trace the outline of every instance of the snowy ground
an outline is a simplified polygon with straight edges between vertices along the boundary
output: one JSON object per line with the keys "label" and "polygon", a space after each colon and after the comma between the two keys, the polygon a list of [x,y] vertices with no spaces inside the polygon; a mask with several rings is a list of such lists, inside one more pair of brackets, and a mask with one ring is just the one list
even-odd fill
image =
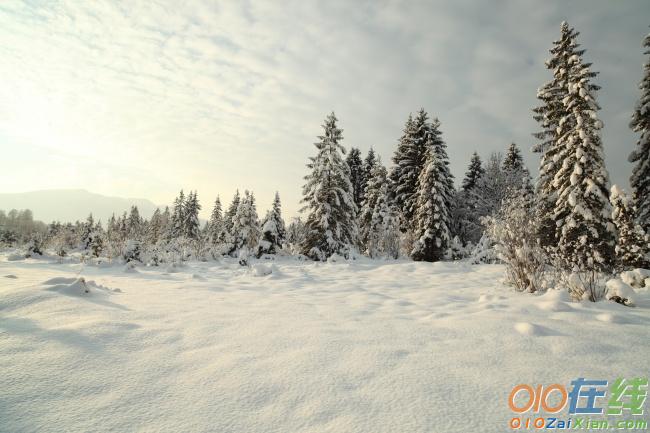
{"label": "snowy ground", "polygon": [[173,273],[163,268],[141,268],[126,273],[123,266],[82,268],[90,293],[84,295],[75,281],[82,265],[44,260],[6,261],[6,254],[0,261],[0,431],[5,432],[297,432],[508,432],[507,396],[515,383],[567,383],[579,376],[597,379],[648,375],[650,308],[650,293],[641,291],[636,309],[612,303],[572,303],[558,290],[541,296],[518,294],[499,283],[504,268],[494,265],[471,266],[459,263],[370,262],[313,264],[289,259],[248,270],[233,263],[193,263]]}

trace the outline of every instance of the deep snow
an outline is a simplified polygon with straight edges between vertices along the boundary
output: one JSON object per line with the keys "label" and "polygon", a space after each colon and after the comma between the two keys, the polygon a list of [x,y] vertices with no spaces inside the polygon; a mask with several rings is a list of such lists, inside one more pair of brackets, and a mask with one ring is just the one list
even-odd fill
{"label": "deep snow", "polygon": [[233,261],[192,263],[178,269],[138,267],[128,273],[123,266],[89,266],[36,259],[9,261],[0,256],[0,431],[5,432],[303,432],[509,432],[507,395],[517,383],[568,383],[577,376],[598,379],[647,376],[649,355],[650,295],[646,288],[639,291],[634,309],[610,302],[570,302],[564,291],[552,291],[543,295],[520,294],[501,284],[502,266],[443,263],[386,262],[363,260],[352,263],[304,263],[289,258],[244,269]]}

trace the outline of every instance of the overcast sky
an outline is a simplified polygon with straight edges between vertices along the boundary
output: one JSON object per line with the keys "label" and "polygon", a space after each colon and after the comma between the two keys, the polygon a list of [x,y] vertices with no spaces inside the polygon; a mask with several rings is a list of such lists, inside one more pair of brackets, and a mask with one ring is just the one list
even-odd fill
{"label": "overcast sky", "polygon": [[630,168],[626,160],[637,138],[627,127],[638,93],[644,59],[641,43],[650,23],[650,1],[633,1],[381,1],[188,1],[148,2],[125,1],[4,1],[0,5],[0,193],[55,188],[82,188],[108,195],[148,198],[159,204],[169,204],[180,189],[197,189],[207,215],[217,193],[227,206],[236,188],[255,191],[260,216],[270,204],[276,189],[280,191],[286,216],[297,214],[305,165],[325,115],[334,109],[344,131],[344,144],[367,151],[372,145],[388,164],[408,114],[422,107],[440,119],[457,183],[462,177],[473,150],[485,157],[515,141],[523,148],[531,172],[537,173],[538,158],[529,151],[536,125],[531,116],[537,89],[552,76],[543,64],[564,20],[581,32],[579,41],[587,51],[585,57],[600,74],[595,82],[603,87],[599,94],[605,151],[612,181],[627,186]]}

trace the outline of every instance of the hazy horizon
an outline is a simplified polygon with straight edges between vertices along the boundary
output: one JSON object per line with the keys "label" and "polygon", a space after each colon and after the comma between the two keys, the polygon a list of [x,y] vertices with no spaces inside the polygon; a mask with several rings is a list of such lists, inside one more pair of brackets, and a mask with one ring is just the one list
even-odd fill
{"label": "hazy horizon", "polygon": [[486,159],[491,151],[504,151],[512,140],[520,145],[531,173],[536,174],[538,158],[529,152],[537,126],[532,118],[536,90],[552,76],[543,64],[564,20],[581,33],[578,39],[598,75],[600,116],[605,125],[603,139],[611,181],[627,188],[631,166],[626,160],[638,137],[627,128],[636,101],[644,57],[641,43],[648,30],[650,11],[646,1],[598,1],[554,2],[508,1],[483,3],[305,2],[274,4],[270,2],[238,3],[189,2],[180,11],[164,4],[119,6],[101,2],[37,5],[10,2],[0,4],[0,69],[4,85],[0,90],[0,192],[8,193],[49,189],[83,189],[108,196],[145,198],[159,205],[172,203],[179,190],[197,190],[206,218],[217,194],[226,207],[235,190],[253,190],[262,216],[279,190],[286,219],[297,214],[305,166],[325,115],[334,109],[343,129],[344,145],[358,147],[365,154],[372,145],[388,166],[407,115],[422,107],[440,120],[457,185],[464,174],[473,150]]}

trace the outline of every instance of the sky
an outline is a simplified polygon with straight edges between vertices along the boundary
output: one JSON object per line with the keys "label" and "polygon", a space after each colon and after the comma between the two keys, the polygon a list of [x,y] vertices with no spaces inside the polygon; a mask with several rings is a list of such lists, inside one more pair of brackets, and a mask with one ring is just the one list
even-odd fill
{"label": "sky", "polygon": [[647,0],[501,1],[158,1],[0,1],[0,192],[19,192],[55,188],[82,188],[105,195],[147,198],[159,204],[170,204],[180,189],[197,190],[206,217],[217,194],[226,206],[236,189],[254,191],[261,216],[270,205],[276,190],[280,192],[286,217],[297,215],[306,165],[326,114],[335,110],[347,147],[374,148],[388,166],[408,114],[422,108],[439,119],[457,184],[462,180],[472,152],[477,151],[485,160],[492,151],[505,151],[510,142],[518,143],[533,174],[537,173],[538,155],[529,152],[537,126],[531,115],[537,89],[552,77],[544,65],[564,19],[581,33],[578,39],[598,76],[604,147],[612,182],[627,187],[631,166],[626,160],[638,137],[627,127],[636,101],[645,58],[641,44],[650,23],[650,4]]}

